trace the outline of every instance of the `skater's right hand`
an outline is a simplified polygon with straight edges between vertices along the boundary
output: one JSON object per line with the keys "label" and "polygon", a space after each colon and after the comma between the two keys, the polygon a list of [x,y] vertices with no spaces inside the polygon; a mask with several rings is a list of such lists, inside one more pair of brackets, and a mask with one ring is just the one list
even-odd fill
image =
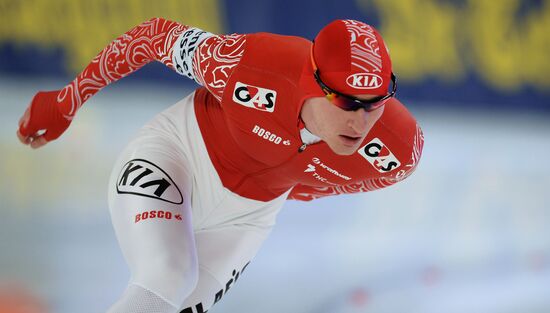
{"label": "skater's right hand", "polygon": [[19,121],[19,128],[17,131],[17,135],[20,141],[25,145],[29,145],[34,149],[42,147],[50,141],[57,139],[68,127],[71,123],[71,119],[66,117],[61,113],[58,101],[59,90],[54,91],[40,91],[34,96],[29,106]]}

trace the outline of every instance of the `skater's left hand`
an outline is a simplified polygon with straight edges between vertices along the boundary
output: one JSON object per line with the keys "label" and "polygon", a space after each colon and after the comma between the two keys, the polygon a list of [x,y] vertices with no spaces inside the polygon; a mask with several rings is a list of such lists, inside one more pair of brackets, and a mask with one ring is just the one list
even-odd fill
{"label": "skater's left hand", "polygon": [[29,145],[34,149],[42,147],[50,141],[57,139],[70,125],[71,121],[60,112],[60,106],[57,99],[60,91],[56,90],[54,91],[40,91],[34,96],[29,106],[20,120],[17,135],[20,141],[25,145]]}

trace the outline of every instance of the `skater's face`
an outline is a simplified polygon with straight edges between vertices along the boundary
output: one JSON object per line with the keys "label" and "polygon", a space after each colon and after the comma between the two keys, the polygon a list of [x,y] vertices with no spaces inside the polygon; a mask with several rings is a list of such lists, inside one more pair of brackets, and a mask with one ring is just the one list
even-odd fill
{"label": "skater's face", "polygon": [[350,155],[356,152],[370,130],[383,113],[385,103],[396,94],[397,84],[395,75],[391,72],[391,83],[389,84],[387,93],[380,95],[371,95],[367,94],[357,95],[349,95],[341,93],[327,85],[321,78],[319,70],[312,56],[312,61],[315,80],[325,95],[325,97],[316,97],[307,99],[302,108],[301,116],[308,130],[322,139],[336,154],[343,155]]}
{"label": "skater's face", "polygon": [[[350,155],[356,152],[370,130],[381,116],[384,110],[384,106],[379,106],[368,111],[364,108],[353,111],[347,111],[333,104],[330,100],[325,97],[314,97],[306,100],[302,108],[301,115],[307,129],[314,134],[321,138],[336,154],[343,155]],[[355,97],[366,100],[374,99],[380,96],[372,95],[358,95]]]}
{"label": "skater's face", "polygon": [[395,95],[397,88],[396,76],[392,73],[391,76],[391,83],[389,89],[385,95],[347,95],[329,87],[328,85],[323,82],[319,74],[319,70],[315,68],[314,73],[315,80],[324,93],[326,97],[331,103],[340,108],[347,111],[355,111],[361,109],[368,111],[372,111],[382,106],[391,98]]}

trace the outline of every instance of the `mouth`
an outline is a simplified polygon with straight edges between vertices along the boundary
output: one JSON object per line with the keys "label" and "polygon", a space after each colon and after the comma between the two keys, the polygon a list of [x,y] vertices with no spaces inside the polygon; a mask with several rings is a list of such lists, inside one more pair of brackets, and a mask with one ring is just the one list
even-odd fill
{"label": "mouth", "polygon": [[345,146],[347,146],[351,147],[356,145],[357,144],[361,141],[361,137],[359,136],[355,136],[339,135],[339,137]]}

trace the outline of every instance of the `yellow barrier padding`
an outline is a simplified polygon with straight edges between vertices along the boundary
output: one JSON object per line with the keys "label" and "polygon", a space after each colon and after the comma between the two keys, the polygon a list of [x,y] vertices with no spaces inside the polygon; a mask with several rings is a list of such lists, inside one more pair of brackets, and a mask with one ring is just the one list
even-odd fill
{"label": "yellow barrier padding", "polygon": [[550,85],[550,63],[548,59],[550,52],[550,0],[542,0],[538,5],[522,6],[522,0],[476,0],[454,1],[428,0],[357,0],[359,5],[367,16],[372,15],[373,10],[379,14],[381,22],[378,27],[389,45],[394,67],[403,81],[420,81],[426,77],[451,82],[462,82],[467,78],[466,73],[474,72],[489,85],[500,90],[513,92],[524,85],[530,85],[542,90],[547,90]]}
{"label": "yellow barrier padding", "polygon": [[161,17],[204,29],[213,33],[223,33],[224,29],[220,7],[218,0],[164,0],[160,1],[140,0],[95,0],[91,1],[83,0],[0,0],[0,42],[10,42],[22,45],[30,43],[37,44],[42,48],[63,47],[68,57],[68,69],[76,73],[83,69],[97,53],[115,38],[137,25],[153,17]]}

